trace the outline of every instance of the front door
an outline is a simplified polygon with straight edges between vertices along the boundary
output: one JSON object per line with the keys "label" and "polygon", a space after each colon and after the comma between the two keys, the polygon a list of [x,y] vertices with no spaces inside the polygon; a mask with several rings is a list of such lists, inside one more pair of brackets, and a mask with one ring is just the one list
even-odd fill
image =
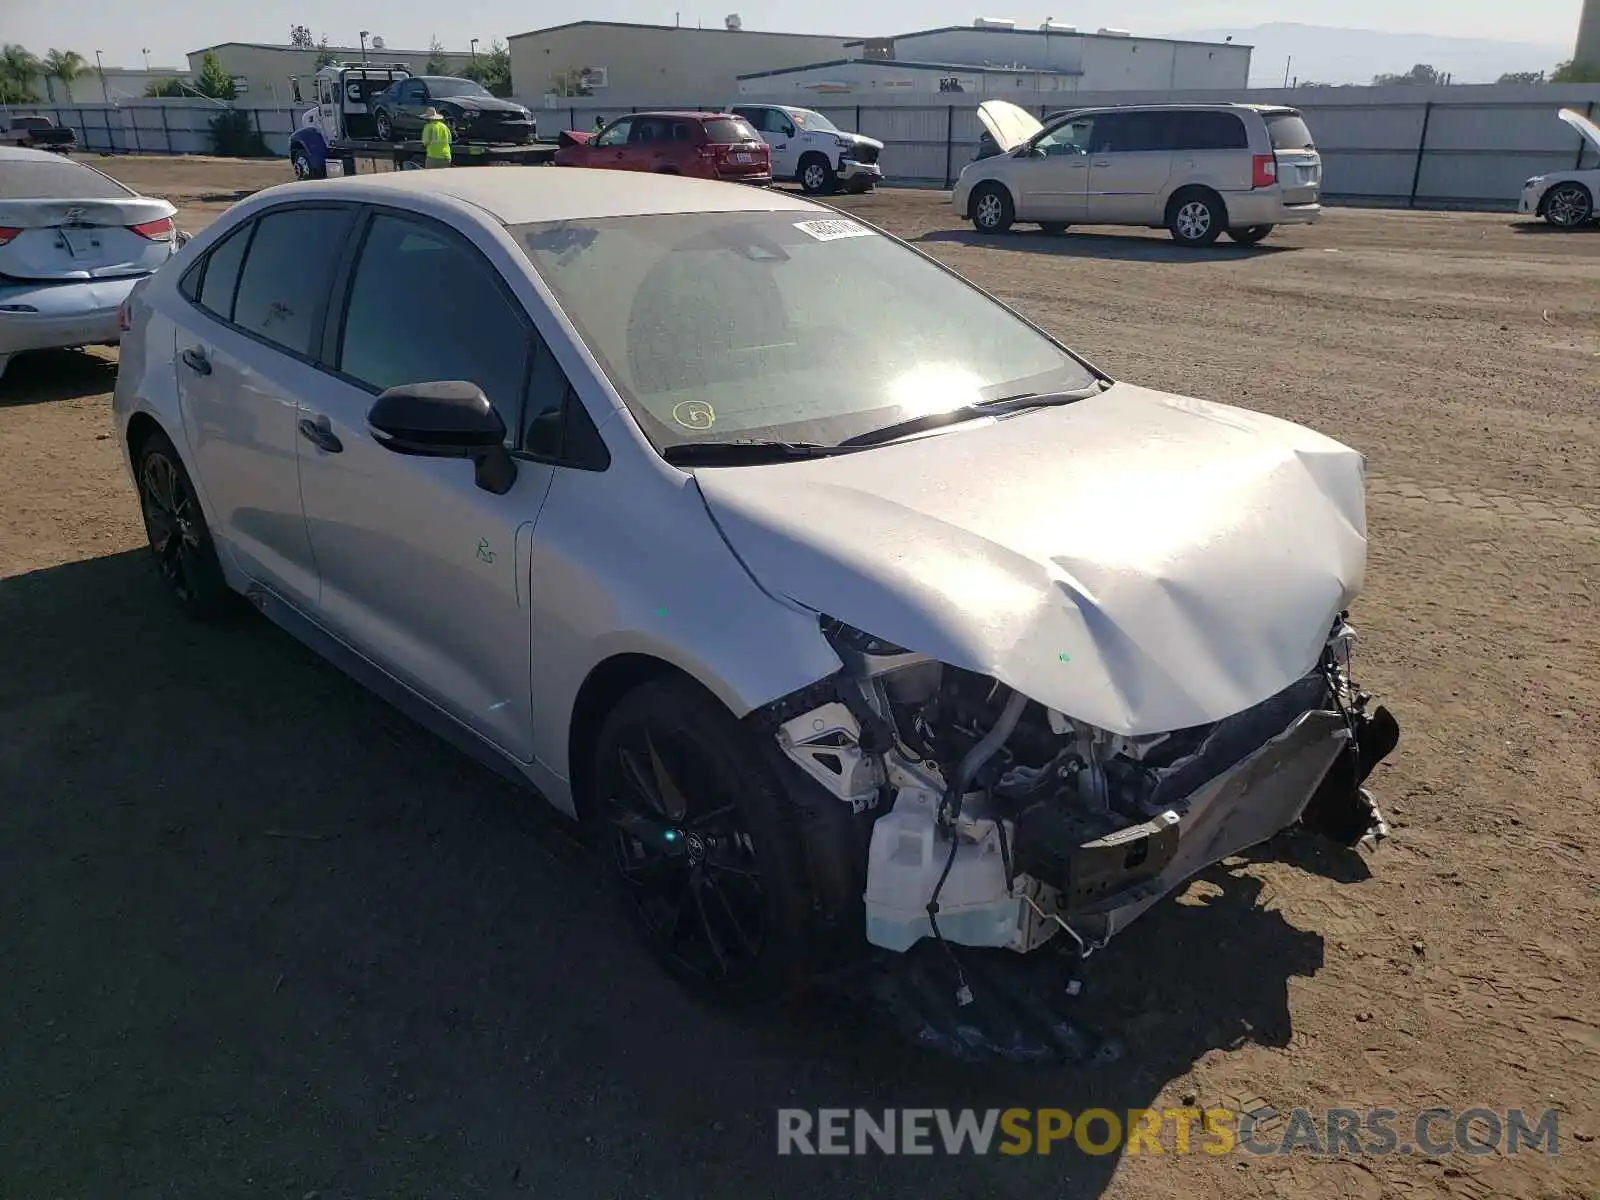
{"label": "front door", "polygon": [[1127,224],[1159,224],[1164,222],[1162,210],[1167,181],[1172,169],[1174,140],[1171,127],[1178,118],[1175,114],[1152,112],[1123,112],[1097,115],[1091,145],[1086,217],[1090,223]]}
{"label": "front door", "polygon": [[423,123],[421,115],[428,103],[427,86],[417,79],[411,79],[402,83],[399,93],[400,101],[394,119],[397,134],[403,134],[407,136],[419,136]]}
{"label": "front door", "polygon": [[499,496],[477,486],[469,460],[408,457],[383,448],[371,435],[366,416],[378,392],[401,384],[464,379],[480,386],[505,422],[512,449],[520,448],[527,372],[535,339],[531,323],[492,264],[460,234],[428,219],[385,208],[372,211],[349,282],[345,309],[324,348],[324,358],[337,370],[304,398],[300,417],[317,431],[300,446],[300,484],[306,519],[321,578],[319,618],[335,635],[505,752],[524,762],[533,758],[530,677],[529,557],[533,527],[555,468],[522,459],[511,491]]}
{"label": "front door", "polygon": [[355,211],[350,207],[297,204],[246,223],[211,249],[193,282],[185,276],[184,292],[200,310],[177,328],[177,376],[184,428],[199,480],[229,551],[242,572],[309,612],[318,597],[317,574],[301,506],[297,459],[299,411],[297,397],[322,377],[311,364],[310,346],[318,334],[333,269]]}
{"label": "front door", "polygon": [[584,165],[595,168],[628,169],[629,143],[634,124],[634,117],[625,117],[614,122],[601,131],[588,145]]}
{"label": "front door", "polygon": [[785,111],[774,107],[735,109],[735,115],[744,116],[770,148],[772,173],[774,178],[793,178],[797,173],[801,147],[798,129]]}
{"label": "front door", "polygon": [[1089,180],[1089,149],[1098,117],[1090,115],[1059,125],[1038,136],[1016,161],[1013,171],[1018,185],[1014,190],[1017,218],[1027,221],[1080,222],[1086,218]]}

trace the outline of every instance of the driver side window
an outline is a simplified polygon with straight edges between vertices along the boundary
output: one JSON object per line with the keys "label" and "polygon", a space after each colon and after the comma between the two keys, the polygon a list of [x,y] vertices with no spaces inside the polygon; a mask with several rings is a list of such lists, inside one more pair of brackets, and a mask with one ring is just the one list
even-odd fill
{"label": "driver side window", "polygon": [[427,99],[426,87],[419,81],[412,80],[405,84],[402,93],[402,102],[409,104],[419,104]]}
{"label": "driver side window", "polygon": [[1084,118],[1062,124],[1038,139],[1034,144],[1035,148],[1050,156],[1087,154],[1094,134],[1094,118]]}
{"label": "driver side window", "polygon": [[615,147],[625,145],[629,139],[633,124],[632,118],[623,118],[614,123],[603,131],[595,141],[595,146],[606,147]]}

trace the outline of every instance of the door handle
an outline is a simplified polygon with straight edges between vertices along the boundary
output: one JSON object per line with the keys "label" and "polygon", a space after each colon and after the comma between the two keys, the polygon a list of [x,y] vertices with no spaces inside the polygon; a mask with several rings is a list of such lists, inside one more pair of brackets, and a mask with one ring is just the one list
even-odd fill
{"label": "door handle", "polygon": [[1096,167],[1107,167],[1112,164],[1109,160],[1098,159],[1093,161],[1092,165]]}
{"label": "door handle", "polygon": [[[301,419],[298,423],[298,431],[301,436],[327,453],[340,453],[343,449],[343,443],[326,424],[313,421],[309,419]],[[325,422],[327,418],[322,418],[320,422]]]}
{"label": "door handle", "polygon": [[212,367],[207,358],[203,349],[196,347],[184,349],[180,356],[185,365],[199,375],[206,376],[212,373]]}

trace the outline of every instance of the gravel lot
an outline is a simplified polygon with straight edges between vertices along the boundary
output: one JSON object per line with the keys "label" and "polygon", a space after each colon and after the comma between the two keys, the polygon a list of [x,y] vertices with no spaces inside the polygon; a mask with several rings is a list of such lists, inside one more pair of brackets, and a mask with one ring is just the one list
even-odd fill
{"label": "gravel lot", "polygon": [[[1177,251],[1163,235],[1118,230],[976,239],[932,193],[888,191],[845,203],[939,256],[1130,381],[1267,410],[1339,436],[1369,456],[1371,562],[1358,609],[1365,682],[1402,720],[1402,746],[1374,779],[1396,834],[1375,856],[1328,856],[1288,839],[1193,885],[1091,963],[1084,1017],[1128,1043],[1122,1064],[1070,1071],[965,1068],[906,1049],[848,1014],[804,1008],[739,1019],[699,1009],[656,975],[602,899],[584,858],[538,808],[258,621],[218,630],[184,624],[158,590],[109,421],[115,350],[18,359],[0,387],[0,1195],[22,1197],[860,1196],[1600,1197],[1600,861],[1594,853],[1600,749],[1600,232],[1561,235],[1505,216],[1334,210],[1318,228],[1278,233],[1260,250]],[[1259,1097],[1274,1105],[1559,1109],[1561,1153],[1364,1159],[1056,1155],[1021,1159],[777,1159],[776,1106],[1176,1106],[1189,1095],[1205,1106]],[[97,164],[183,207],[182,224],[197,230],[235,199],[288,176],[284,164],[145,159]]]}

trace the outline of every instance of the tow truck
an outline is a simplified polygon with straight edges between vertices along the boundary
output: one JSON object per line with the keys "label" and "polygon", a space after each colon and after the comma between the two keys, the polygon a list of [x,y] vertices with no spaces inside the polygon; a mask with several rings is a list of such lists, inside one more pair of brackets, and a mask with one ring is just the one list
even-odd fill
{"label": "tow truck", "polygon": [[[417,169],[424,165],[425,150],[421,140],[389,141],[378,139],[372,109],[372,100],[396,82],[410,78],[412,73],[404,64],[344,62],[327,65],[312,78],[316,104],[303,112],[289,143],[290,159],[297,179],[321,179],[333,174],[357,175],[359,164],[365,164],[367,171]],[[458,137],[452,141],[452,166],[546,164],[554,157],[555,145],[512,145],[477,141]],[[304,104],[299,77],[290,77],[295,100]]]}

